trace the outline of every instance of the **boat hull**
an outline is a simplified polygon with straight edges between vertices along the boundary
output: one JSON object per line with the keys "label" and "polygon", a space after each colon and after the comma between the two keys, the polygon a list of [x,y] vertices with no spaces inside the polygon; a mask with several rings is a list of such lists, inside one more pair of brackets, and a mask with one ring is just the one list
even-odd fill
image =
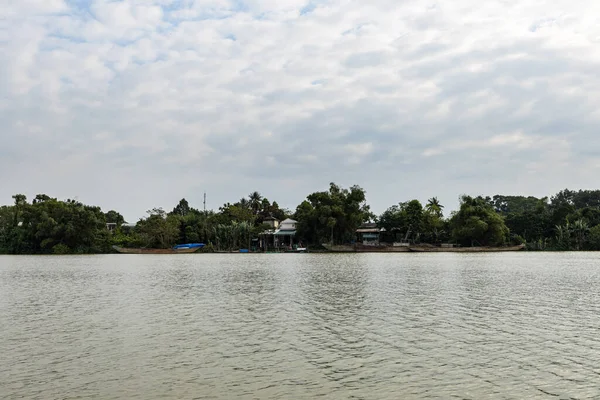
{"label": "boat hull", "polygon": [[372,246],[359,244],[353,245],[336,245],[322,244],[327,250],[329,252],[350,253],[348,252],[371,253],[388,253],[409,252],[409,248],[405,246],[385,246],[381,245],[377,246]]}
{"label": "boat hull", "polygon": [[431,252],[456,253],[476,253],[497,252],[501,252],[520,251],[525,249],[525,245],[520,245],[516,246],[496,247],[436,247],[414,246],[409,247],[409,252]]}
{"label": "boat hull", "polygon": [[141,248],[125,248],[117,246],[112,246],[116,251],[123,254],[184,254],[193,253],[199,250],[202,247],[183,248],[175,249],[169,248],[171,249],[163,249]]}
{"label": "boat hull", "polygon": [[424,246],[370,246],[358,244],[354,245],[337,245],[321,244],[326,248],[328,252],[351,253],[361,252],[368,253],[396,253],[419,252],[452,253],[473,253],[496,252],[501,252],[520,251],[525,249],[525,245],[501,247],[446,247]]}

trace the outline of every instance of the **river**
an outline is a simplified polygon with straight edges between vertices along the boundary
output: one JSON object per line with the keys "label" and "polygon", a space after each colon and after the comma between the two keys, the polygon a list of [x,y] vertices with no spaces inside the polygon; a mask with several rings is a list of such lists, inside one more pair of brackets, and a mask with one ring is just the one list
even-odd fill
{"label": "river", "polygon": [[428,398],[495,399],[525,399],[600,398],[600,253],[508,253],[500,254],[327,254],[137,255],[0,257],[0,399],[307,399],[424,399]]}

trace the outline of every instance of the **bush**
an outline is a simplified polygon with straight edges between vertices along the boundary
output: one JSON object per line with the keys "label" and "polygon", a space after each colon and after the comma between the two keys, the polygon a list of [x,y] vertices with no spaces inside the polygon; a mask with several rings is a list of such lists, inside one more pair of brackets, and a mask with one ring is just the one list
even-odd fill
{"label": "bush", "polygon": [[58,245],[53,246],[52,250],[53,254],[60,255],[69,254],[71,253],[71,249],[68,246],[61,243],[57,244]]}
{"label": "bush", "polygon": [[210,243],[206,245],[197,252],[201,253],[214,253],[215,251],[215,249],[212,243]]}
{"label": "bush", "polygon": [[526,244],[526,240],[521,236],[516,234],[514,235],[513,235],[511,239],[513,243],[513,244],[517,245]]}
{"label": "bush", "polygon": [[588,249],[596,251],[600,250],[600,225],[596,225],[589,230],[588,241]]}

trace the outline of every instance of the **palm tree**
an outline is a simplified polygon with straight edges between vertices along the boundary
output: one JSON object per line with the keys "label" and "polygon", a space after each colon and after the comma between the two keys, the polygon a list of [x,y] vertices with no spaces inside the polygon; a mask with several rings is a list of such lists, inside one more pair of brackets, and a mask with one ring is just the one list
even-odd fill
{"label": "palm tree", "polygon": [[560,248],[567,250],[571,247],[571,238],[572,228],[568,220],[564,225],[555,225],[555,232],[556,239]]}
{"label": "palm tree", "polygon": [[239,239],[237,247],[241,248],[247,244],[249,250],[251,243],[251,231],[252,225],[248,222],[244,221],[236,225],[237,235]]}
{"label": "palm tree", "polygon": [[583,219],[577,219],[573,224],[572,230],[575,235],[577,246],[576,250],[580,250],[586,238],[586,236],[589,231],[589,225]]}
{"label": "palm tree", "polygon": [[439,239],[440,236],[446,233],[443,229],[439,229],[436,227],[434,227],[432,232],[434,237],[435,243],[438,243]]}
{"label": "palm tree", "polygon": [[336,226],[337,222],[336,218],[330,217],[327,220],[327,225],[331,230],[331,245],[335,244],[334,243],[334,227]]}
{"label": "palm tree", "polygon": [[263,198],[261,194],[257,191],[253,191],[248,197],[249,199],[249,203],[250,207],[255,215],[258,214],[259,211],[261,207]]}
{"label": "palm tree", "polygon": [[440,218],[444,215],[442,211],[444,207],[440,203],[437,197],[432,197],[432,198],[428,200],[428,202],[426,206],[426,210],[430,213]]}
{"label": "palm tree", "polygon": [[250,201],[245,198],[241,198],[238,203],[240,207],[245,208],[250,208]]}

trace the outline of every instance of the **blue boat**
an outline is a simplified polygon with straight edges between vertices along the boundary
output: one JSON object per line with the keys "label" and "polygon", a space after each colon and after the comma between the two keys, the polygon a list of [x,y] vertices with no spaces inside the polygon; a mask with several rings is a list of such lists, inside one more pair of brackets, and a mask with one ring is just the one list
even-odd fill
{"label": "blue boat", "polygon": [[193,248],[197,249],[201,248],[205,246],[205,244],[201,243],[189,243],[187,244],[183,244],[177,245],[173,247],[174,250],[185,249],[191,249]]}

